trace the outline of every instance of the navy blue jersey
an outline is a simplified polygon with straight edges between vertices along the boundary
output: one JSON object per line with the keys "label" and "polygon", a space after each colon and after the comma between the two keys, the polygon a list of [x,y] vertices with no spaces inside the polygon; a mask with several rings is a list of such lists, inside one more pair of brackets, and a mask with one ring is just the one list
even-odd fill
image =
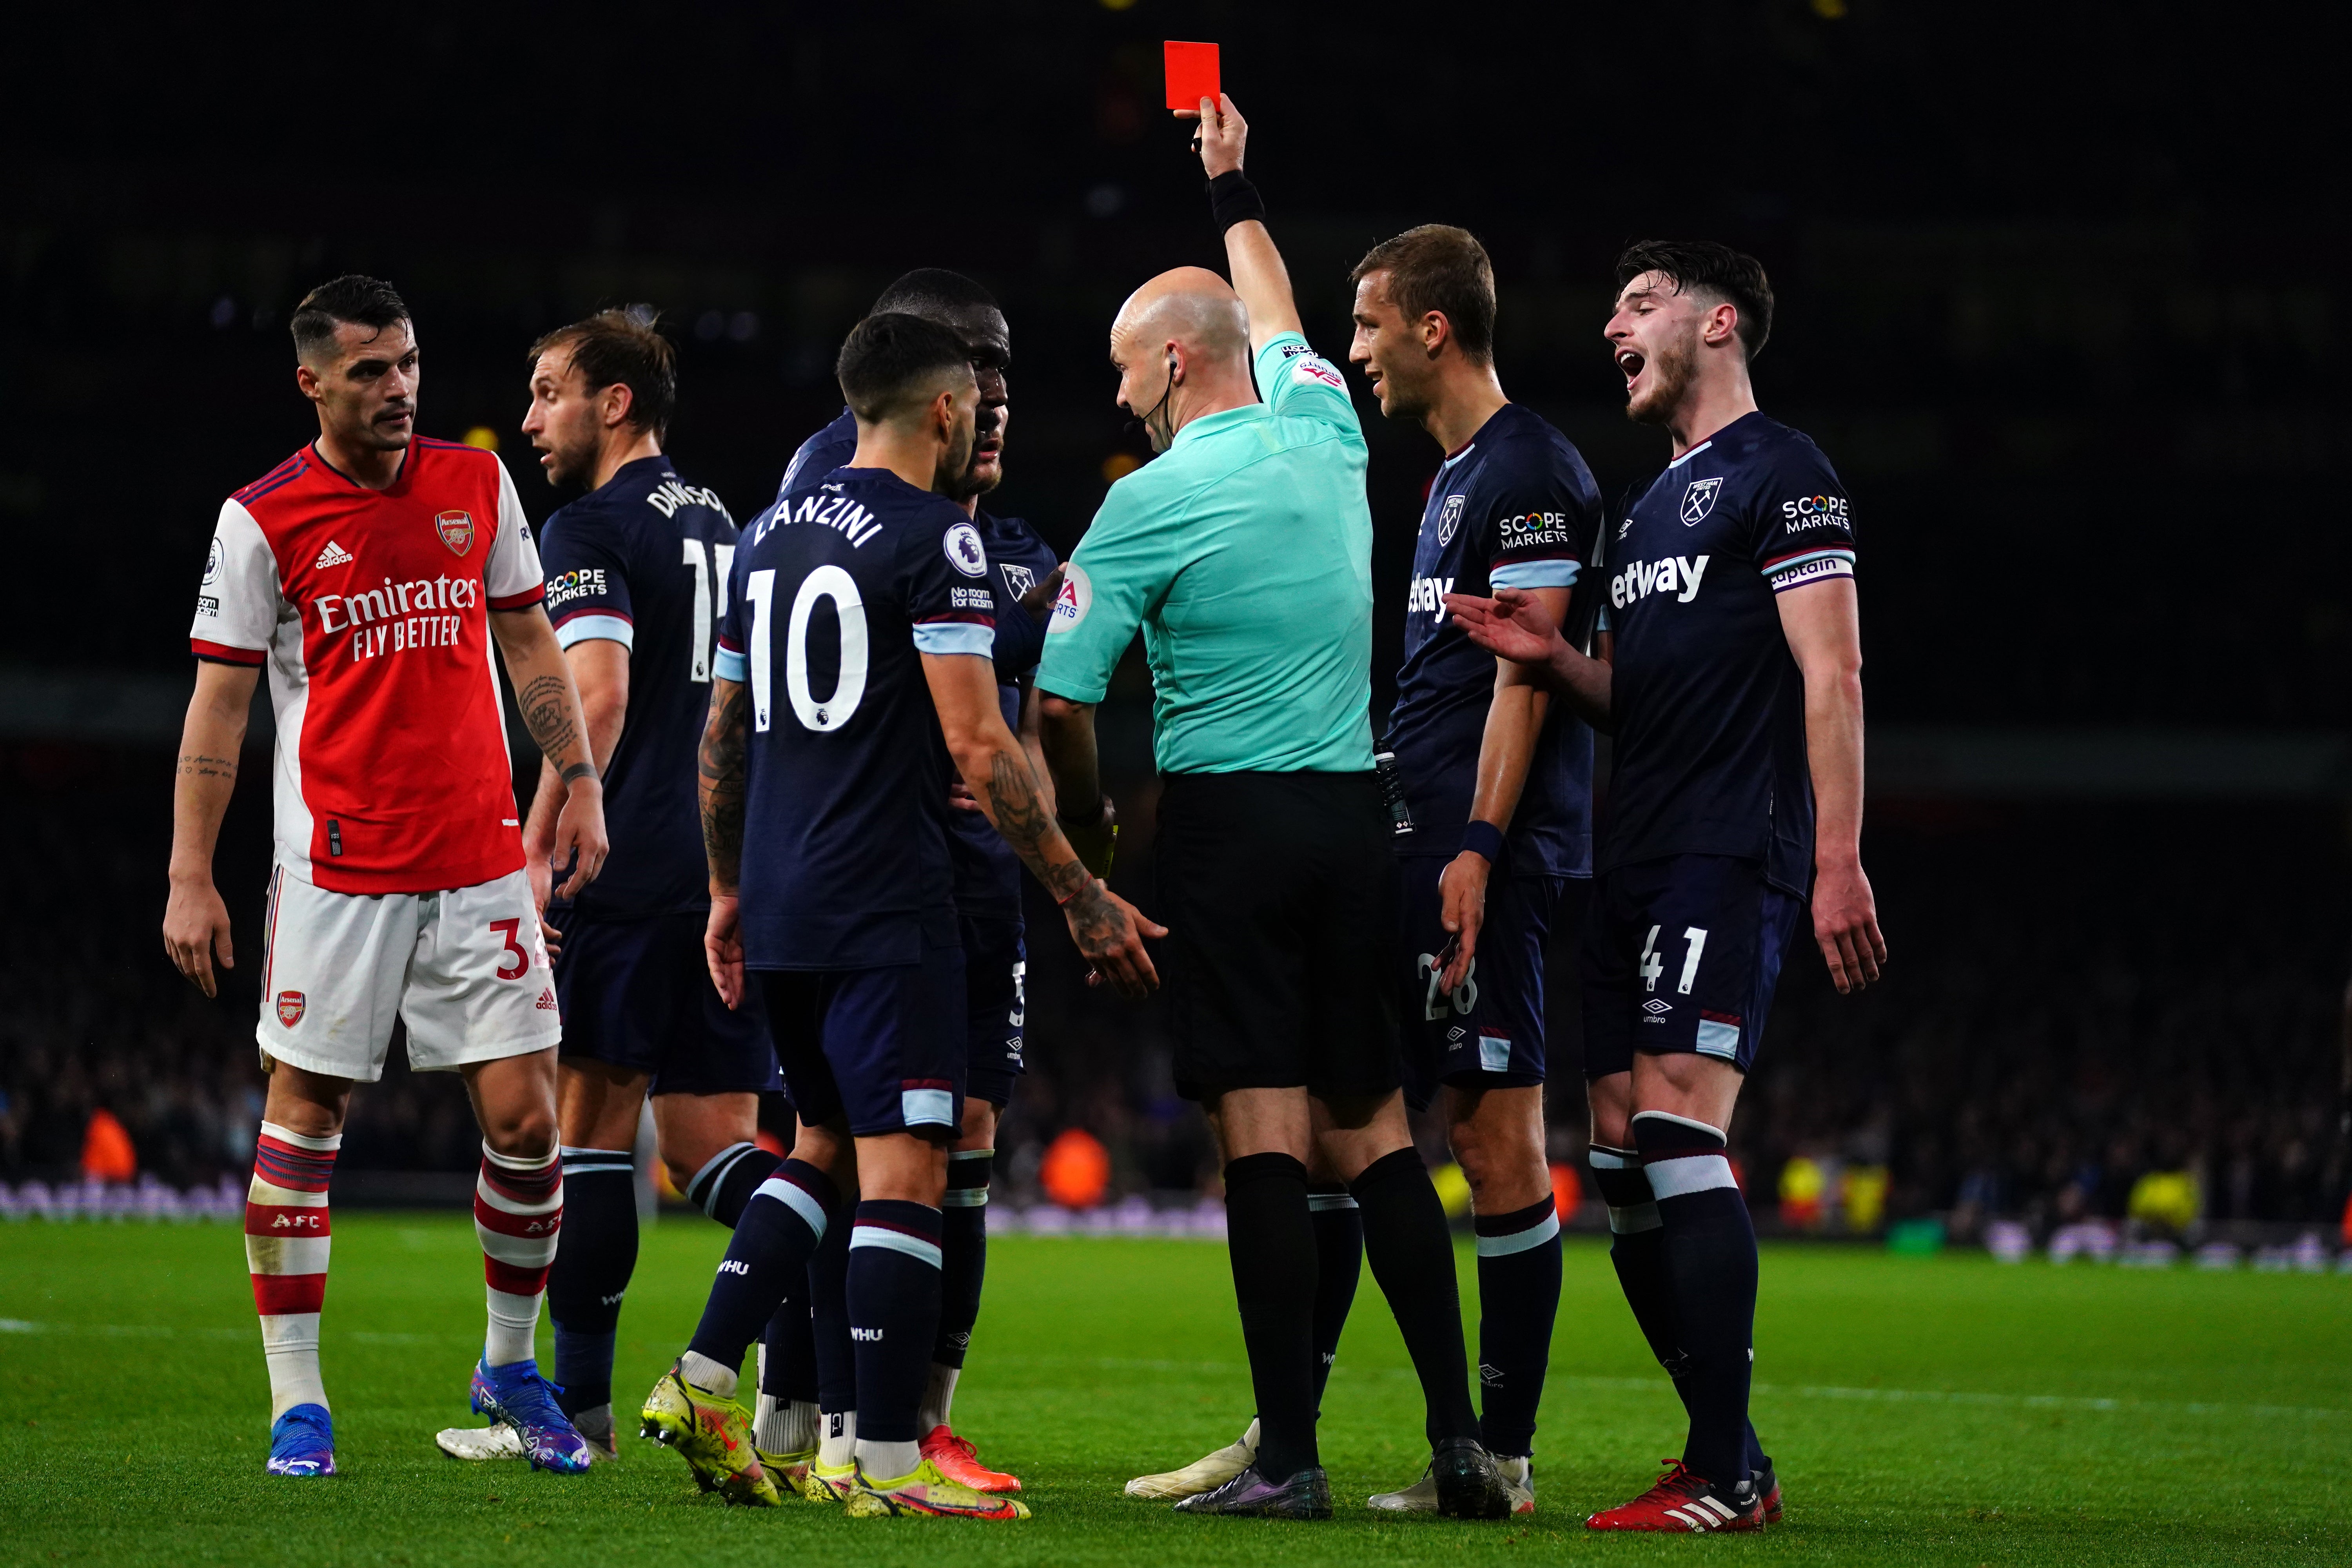
{"label": "navy blue jersey", "polygon": [[750,685],[747,800],[740,882],[741,928],[749,967],[775,970],[834,970],[919,963],[926,945],[953,946],[956,937],[944,817],[944,752],[919,653],[989,656],[994,629],[990,563],[978,530],[956,504],[877,468],[840,468],[800,482],[754,521],[739,550],[715,667],[719,676]]}
{"label": "navy blue jersey", "polygon": [[1853,573],[1854,538],[1843,484],[1811,439],[1758,413],[1748,413],[1675,460],[1634,503],[1610,548],[1606,621],[1615,635],[1612,693],[1614,752],[1602,868],[1688,852],[1759,859],[1770,882],[1802,898],[1811,887],[1814,816],[1804,721],[1804,684],[1778,616],[1776,595]]}
{"label": "navy blue jersey", "polygon": [[[1494,656],[1478,647],[1447,618],[1442,598],[1449,592],[1485,595],[1491,586],[1575,588],[1591,554],[1602,511],[1598,489],[1578,450],[1544,419],[1521,405],[1506,404],[1432,480],[1416,545],[1398,691],[1387,734],[1405,787],[1414,830],[1396,841],[1399,853],[1454,856],[1471,811],[1480,751],[1496,672]],[[1507,834],[1515,874],[1586,877],[1591,870],[1592,734],[1555,700],[1549,706]],[[1571,599],[1570,626],[1590,617],[1598,595],[1590,590]]]}
{"label": "navy blue jersey", "polygon": [[[1042,656],[1045,626],[1019,607],[1018,598],[1050,575],[1059,561],[1024,520],[995,517],[982,509],[974,515],[991,566],[989,581],[994,601],[994,655],[1002,706],[1008,728],[1018,729],[1021,682],[1032,673]],[[1021,903],[1019,858],[982,813],[950,809],[947,815],[956,905],[964,914],[1019,915]],[[846,410],[800,447],[787,468],[783,489],[790,489],[798,476],[827,472],[848,462],[856,444],[855,417]],[[955,776],[942,752],[945,777]]]}
{"label": "navy blue jersey", "polygon": [[602,637],[629,648],[629,693],[623,729],[611,756],[600,760],[611,852],[602,872],[571,906],[582,919],[622,919],[706,909],[708,880],[697,799],[697,750],[707,715],[716,625],[728,607],[728,574],[739,533],[716,494],[681,480],[666,457],[655,456],[625,463],[599,489],[561,508],[547,521],[541,537],[547,607],[562,647]]}
{"label": "navy blue jersey", "polygon": [[855,416],[846,407],[832,421],[798,447],[781,480],[777,498],[779,501],[805,478],[827,474],[835,468],[849,465],[857,443]]}
{"label": "navy blue jersey", "polygon": [[[998,518],[981,509],[974,514],[991,565],[988,579],[994,603],[993,651],[1001,705],[1008,728],[1017,731],[1023,683],[1033,674],[1042,655],[1046,626],[1020,606],[1019,597],[1050,576],[1058,562],[1055,553],[1022,519]],[[1022,866],[1016,854],[982,813],[951,809],[948,814],[956,905],[962,914],[1019,918]],[[942,763],[947,778],[956,776],[942,745]]]}

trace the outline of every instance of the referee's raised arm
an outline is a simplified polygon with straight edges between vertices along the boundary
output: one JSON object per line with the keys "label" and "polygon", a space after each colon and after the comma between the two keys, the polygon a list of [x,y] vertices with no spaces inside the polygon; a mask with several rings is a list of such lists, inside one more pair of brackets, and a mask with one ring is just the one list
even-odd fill
{"label": "referee's raised arm", "polygon": [[1303,332],[1286,268],[1263,220],[1264,204],[1243,173],[1248,126],[1228,95],[1213,100],[1203,96],[1196,112],[1200,124],[1199,143],[1215,220],[1223,226],[1234,289],[1248,313],[1251,349],[1259,351],[1276,335]]}

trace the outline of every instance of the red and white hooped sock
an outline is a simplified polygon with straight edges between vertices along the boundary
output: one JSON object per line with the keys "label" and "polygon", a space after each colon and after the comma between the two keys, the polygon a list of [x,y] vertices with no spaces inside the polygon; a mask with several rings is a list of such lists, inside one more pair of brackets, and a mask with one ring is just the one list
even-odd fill
{"label": "red and white hooped sock", "polygon": [[313,1138],[266,1121],[260,1128],[245,1218],[246,1248],[271,1386],[273,1420],[299,1404],[327,1405],[320,1368],[320,1321],[331,1248],[330,1182],[341,1134]]}
{"label": "red and white hooped sock", "polygon": [[474,1205],[478,1235],[484,1254],[488,1320],[484,1358],[488,1365],[498,1366],[535,1358],[534,1336],[562,1225],[562,1188],[559,1149],[534,1159],[499,1155],[485,1144]]}

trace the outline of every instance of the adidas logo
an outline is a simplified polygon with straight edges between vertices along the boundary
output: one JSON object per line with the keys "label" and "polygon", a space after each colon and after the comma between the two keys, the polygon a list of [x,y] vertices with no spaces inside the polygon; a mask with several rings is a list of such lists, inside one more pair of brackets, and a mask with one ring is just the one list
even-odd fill
{"label": "adidas logo", "polygon": [[352,555],[331,539],[314,563],[314,569],[322,569],[350,563],[353,559]]}
{"label": "adidas logo", "polygon": [[557,1001],[551,988],[544,991],[535,1005],[537,1010],[558,1010]]}

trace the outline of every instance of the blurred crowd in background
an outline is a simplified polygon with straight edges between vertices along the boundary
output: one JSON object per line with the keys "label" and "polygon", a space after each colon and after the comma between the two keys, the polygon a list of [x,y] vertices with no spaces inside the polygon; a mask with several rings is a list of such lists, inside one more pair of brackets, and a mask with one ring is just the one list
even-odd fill
{"label": "blurred crowd in background", "polygon": [[[2084,1219],[2191,1241],[2242,1222],[2336,1229],[2351,1173],[2336,1131],[2336,1042],[2352,901],[2344,820],[2326,811],[1903,805],[1881,810],[1865,845],[1895,957],[1882,986],[1839,998],[1810,947],[1792,958],[1733,1132],[1734,1153],[1761,1225],[1800,1233],[1875,1234],[1891,1223],[1932,1214],[1967,1241],[1997,1218],[2022,1221],[2039,1240]],[[0,841],[6,886],[39,891],[9,902],[0,950],[0,1182],[58,1184],[84,1175],[206,1188],[247,1172],[263,1087],[253,1040],[260,935],[258,876],[230,890],[240,958],[216,1003],[195,994],[156,950],[169,824],[154,807],[168,781],[168,756],[93,748],[0,749],[0,809],[47,826]],[[1157,1208],[1183,1207],[1216,1191],[1214,1155],[1198,1112],[1173,1093],[1160,1003],[1139,1009],[1089,989],[1048,905],[1033,910],[1027,1076],[998,1135],[1008,1204],[1147,1197]],[[397,1055],[385,1080],[356,1093],[340,1167],[344,1173],[448,1171],[460,1195],[478,1160],[477,1135],[456,1076],[407,1074]],[[1553,955],[1552,1158],[1579,1173],[1584,1147],[1571,941]],[[1149,779],[1129,779],[1131,831],[1117,881],[1151,908]],[[224,858],[257,868],[266,817],[257,793],[232,813]]]}

